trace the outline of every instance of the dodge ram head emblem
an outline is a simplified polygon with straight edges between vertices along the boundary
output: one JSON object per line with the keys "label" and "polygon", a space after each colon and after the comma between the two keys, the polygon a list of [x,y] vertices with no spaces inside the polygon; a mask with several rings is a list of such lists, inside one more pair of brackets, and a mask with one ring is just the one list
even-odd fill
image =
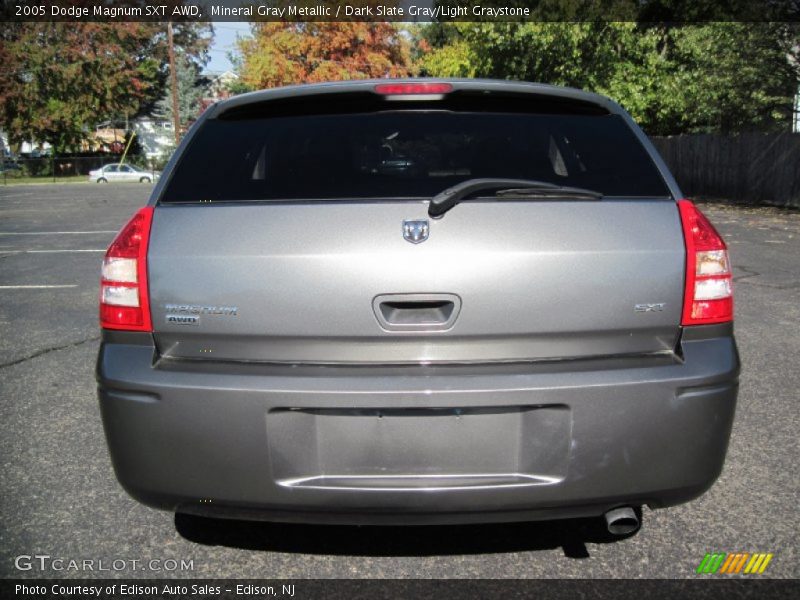
{"label": "dodge ram head emblem", "polygon": [[407,220],[403,222],[403,237],[408,241],[415,244],[421,243],[428,239],[429,233],[429,222],[426,220]]}

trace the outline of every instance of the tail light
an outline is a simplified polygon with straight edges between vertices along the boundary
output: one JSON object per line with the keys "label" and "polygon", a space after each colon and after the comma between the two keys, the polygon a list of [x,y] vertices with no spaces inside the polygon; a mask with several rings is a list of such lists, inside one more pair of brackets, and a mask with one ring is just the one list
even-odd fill
{"label": "tail light", "polygon": [[714,227],[696,206],[690,200],[679,200],[678,204],[686,246],[686,274],[682,322],[684,326],[729,322],[733,320],[732,273],[726,245]]}
{"label": "tail light", "polygon": [[153,207],[146,207],[139,210],[118,234],[107,250],[102,267],[100,294],[100,323],[102,328],[135,331],[152,331],[149,301],[146,259],[153,212]]}

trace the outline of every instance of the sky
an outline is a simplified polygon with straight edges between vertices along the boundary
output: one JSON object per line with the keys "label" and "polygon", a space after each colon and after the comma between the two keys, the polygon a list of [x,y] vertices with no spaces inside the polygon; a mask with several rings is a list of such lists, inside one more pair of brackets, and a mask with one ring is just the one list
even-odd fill
{"label": "sky", "polygon": [[235,49],[235,43],[237,36],[244,37],[249,35],[250,27],[248,23],[244,22],[218,22],[213,24],[215,32],[214,40],[210,50],[210,61],[206,68],[207,71],[220,72],[229,70],[233,67],[228,59],[227,54]]}

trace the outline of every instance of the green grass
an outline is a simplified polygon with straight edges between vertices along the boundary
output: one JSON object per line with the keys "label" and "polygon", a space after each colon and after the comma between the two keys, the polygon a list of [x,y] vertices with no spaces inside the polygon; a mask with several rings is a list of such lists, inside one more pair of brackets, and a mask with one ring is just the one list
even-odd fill
{"label": "green grass", "polygon": [[0,172],[0,185],[21,185],[42,184],[65,183],[71,183],[88,182],[88,176],[84,175],[66,176],[53,178],[52,176],[43,176],[33,177],[10,175],[5,176]]}

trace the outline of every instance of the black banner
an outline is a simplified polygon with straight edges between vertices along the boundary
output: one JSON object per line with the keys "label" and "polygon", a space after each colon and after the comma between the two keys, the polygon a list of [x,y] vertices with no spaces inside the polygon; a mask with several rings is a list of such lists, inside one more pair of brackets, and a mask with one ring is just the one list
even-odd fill
{"label": "black banner", "polygon": [[7,21],[119,22],[136,21],[381,21],[404,22],[484,21],[488,22],[529,21],[612,21],[675,22],[748,21],[797,22],[800,15],[800,0],[376,0],[116,0],[112,2],[105,0],[1,0],[0,20]]}
{"label": "black banner", "polygon": [[0,597],[7,599],[120,599],[129,598],[148,599],[152,598],[233,599],[278,598],[284,600],[303,600],[313,598],[343,598],[357,600],[448,598],[488,598],[500,600],[522,598],[574,600],[580,598],[628,600],[680,598],[685,599],[701,598],[734,600],[741,599],[780,599],[798,597],[800,590],[797,580],[756,579],[749,578],[666,580],[351,580],[342,579],[324,580],[220,580],[216,579],[176,580],[6,580],[0,583]]}

